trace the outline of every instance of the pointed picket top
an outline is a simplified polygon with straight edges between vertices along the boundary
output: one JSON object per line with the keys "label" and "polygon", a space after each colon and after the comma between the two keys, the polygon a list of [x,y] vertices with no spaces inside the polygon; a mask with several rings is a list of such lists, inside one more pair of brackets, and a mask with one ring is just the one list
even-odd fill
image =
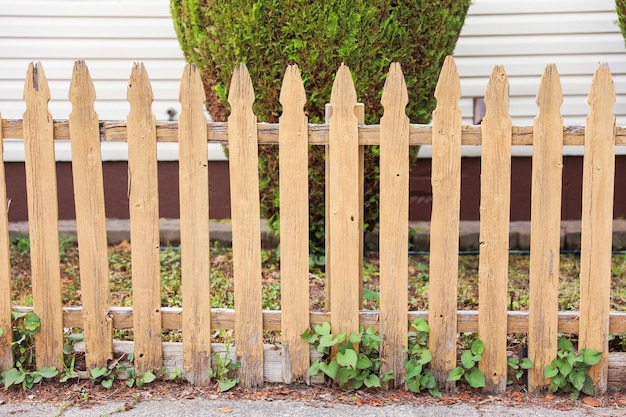
{"label": "pointed picket top", "polygon": [[489,79],[484,99],[486,110],[484,119],[493,120],[495,123],[503,117],[509,118],[509,81],[507,73],[502,65],[495,66]]}
{"label": "pointed picket top", "polygon": [[242,63],[235,68],[231,81],[228,97],[228,101],[232,109],[231,114],[235,112],[237,107],[241,110],[248,110],[252,111],[252,105],[255,100],[255,96],[252,81],[248,70],[245,64]]}
{"label": "pointed picket top", "polygon": [[381,103],[386,110],[396,106],[400,106],[403,110],[407,106],[409,101],[407,88],[400,63],[391,63],[388,75],[386,79],[382,96]]}
{"label": "pointed picket top", "polygon": [[34,64],[31,62],[28,67],[23,94],[23,99],[28,107],[37,103],[47,104],[51,97],[47,79],[41,62]]}
{"label": "pointed picket top", "polygon": [[127,99],[131,105],[131,112],[134,104],[141,105],[150,105],[153,101],[153,93],[148,75],[148,74],[143,63],[135,63],[133,66],[127,89]]}
{"label": "pointed picket top", "polygon": [[442,67],[434,95],[437,100],[437,107],[450,107],[454,108],[458,107],[458,102],[462,95],[459,75],[453,56],[447,56]]}
{"label": "pointed picket top", "polygon": [[539,109],[539,113],[536,118],[541,116],[542,111],[549,112],[560,112],[560,108],[563,102],[563,96],[561,84],[557,68],[555,64],[549,64],[546,67],[542,76],[539,89],[537,94],[536,103]]}
{"label": "pointed picket top", "polygon": [[186,110],[185,105],[190,106],[194,101],[204,103],[206,100],[206,96],[200,74],[195,64],[187,64],[184,69],[180,85],[179,94],[179,101],[182,106],[181,113]]}
{"label": "pointed picket top", "polygon": [[306,103],[306,95],[304,86],[299,69],[297,65],[289,65],[286,70],[281,89],[279,101],[283,107],[283,115],[292,111],[299,112],[303,112],[303,109]]}
{"label": "pointed picket top", "polygon": [[592,81],[588,98],[588,102],[591,108],[591,111],[608,111],[612,116],[613,110],[613,106],[616,100],[616,96],[612,76],[609,67],[607,63],[600,63],[594,74]]}
{"label": "pointed picket top", "polygon": [[331,103],[331,112],[330,119],[332,119],[333,115],[345,112],[345,114],[352,114],[355,120],[357,117],[354,110],[357,103],[357,95],[349,68],[343,62],[338,70],[332,87],[330,103]]}
{"label": "pointed picket top", "polygon": [[77,106],[78,102],[89,100],[90,104],[94,102],[96,98],[96,94],[92,79],[85,61],[80,60],[75,62],[73,70],[72,80],[70,85],[69,98],[74,110]]}

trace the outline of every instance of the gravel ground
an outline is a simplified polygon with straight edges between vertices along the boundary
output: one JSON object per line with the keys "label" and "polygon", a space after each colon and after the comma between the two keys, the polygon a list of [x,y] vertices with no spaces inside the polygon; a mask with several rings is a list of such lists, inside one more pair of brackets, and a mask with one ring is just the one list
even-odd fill
{"label": "gravel ground", "polygon": [[125,402],[112,402],[87,408],[71,407],[65,408],[48,403],[32,402],[24,402],[17,404],[6,403],[0,406],[0,414],[5,416],[26,417],[52,416],[75,417],[108,416],[139,417],[169,417],[220,416],[285,417],[289,416],[300,417],[326,416],[341,417],[365,417],[382,416],[405,417],[412,416],[455,417],[544,417],[622,416],[626,416],[626,409],[596,408],[584,408],[562,411],[540,407],[536,405],[511,407],[499,405],[484,405],[476,407],[462,404],[425,406],[399,405],[376,407],[365,405],[360,406],[343,404],[331,404],[325,403],[315,406],[296,401],[286,401],[282,400],[270,401],[192,399],[190,400],[143,400],[130,410],[124,411]]}

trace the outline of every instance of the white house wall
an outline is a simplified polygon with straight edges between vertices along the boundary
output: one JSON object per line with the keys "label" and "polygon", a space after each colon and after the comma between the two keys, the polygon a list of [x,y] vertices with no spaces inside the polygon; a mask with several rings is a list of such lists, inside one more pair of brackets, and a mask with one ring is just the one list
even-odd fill
{"label": "white house wall", "polygon": [[[25,108],[21,98],[28,62],[41,60],[50,85],[51,93],[50,110],[54,118],[67,118],[72,108],[67,99],[73,64],[76,59],[86,59],[95,85],[97,97],[95,107],[101,119],[125,119],[129,109],[126,99],[126,85],[133,63],[139,61],[144,63],[151,79],[154,96],[153,111],[158,119],[167,119],[168,108],[179,110],[178,87],[185,62],[175,35],[169,10],[169,0],[12,0],[0,0],[0,114],[5,118],[21,118]],[[607,62],[613,74],[617,95],[615,110],[618,125],[626,125],[626,51],[623,38],[617,26],[614,0],[554,0],[532,1],[508,0],[473,0],[455,52],[463,93],[460,105],[467,125],[472,123],[473,98],[483,96],[490,73],[496,64],[503,64],[510,78],[511,94],[510,109],[514,125],[530,125],[536,113],[535,97],[543,69],[547,63],[556,63],[560,75],[564,96],[562,112],[566,124],[583,124],[588,110],[587,97],[592,76],[598,62]],[[117,144],[103,144],[112,148],[105,149],[105,159],[125,159],[124,149]],[[160,159],[177,159],[175,144],[164,144],[159,153]],[[4,147],[6,160],[20,160],[19,142]],[[62,143],[57,154],[59,160],[69,159],[69,152]],[[224,158],[218,146],[209,149],[213,158]]]}
{"label": "white house wall", "polygon": [[614,108],[618,125],[626,125],[626,51],[623,38],[616,23],[615,0],[554,0],[532,1],[506,0],[473,0],[454,54],[461,79],[463,98],[461,106],[464,115],[472,116],[472,98],[483,96],[487,82],[494,65],[503,64],[509,77],[511,100],[510,109],[514,125],[528,125],[532,123],[537,111],[535,100],[542,72],[547,64],[555,63],[560,76],[564,97],[562,112],[565,124],[584,124],[589,108],[587,98],[593,74],[599,62],[608,63],[613,75],[618,100]]}

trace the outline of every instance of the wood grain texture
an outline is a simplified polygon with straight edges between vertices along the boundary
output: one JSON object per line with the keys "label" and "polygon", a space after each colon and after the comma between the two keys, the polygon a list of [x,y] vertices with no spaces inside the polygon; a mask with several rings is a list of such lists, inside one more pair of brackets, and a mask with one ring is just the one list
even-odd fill
{"label": "wood grain texture", "polygon": [[[127,142],[127,127],[125,121],[104,120],[100,122],[101,140],[107,142]],[[432,125],[411,124],[409,128],[409,145],[432,145]],[[228,144],[228,122],[209,122],[207,126],[207,142],[224,144]],[[359,125],[358,131],[359,145],[380,145],[380,125]],[[159,121],[156,126],[158,142],[176,142],[178,137],[178,122]],[[279,140],[278,129],[278,124],[258,123],[257,130],[259,144],[278,144]],[[563,127],[563,145],[584,146],[585,127],[573,125]],[[309,145],[327,145],[329,139],[328,124],[308,124]],[[512,126],[512,145],[517,146],[532,145],[534,137],[533,132],[533,126]],[[480,146],[482,142],[481,125],[462,125],[462,145]],[[23,119],[3,119],[3,138],[23,138]],[[68,120],[56,119],[53,121],[55,140],[69,140]],[[616,145],[626,145],[626,127],[616,126]]]}
{"label": "wood grain texture", "polygon": [[[13,367],[14,361],[12,345],[13,339],[13,335],[12,331],[8,331],[12,326],[11,314],[12,308],[11,273],[10,244],[8,226],[8,212],[7,189],[3,153],[3,143],[0,139],[0,272],[0,329],[4,330],[2,335],[0,335],[0,373]],[[0,114],[0,137],[2,137],[2,118]]]}
{"label": "wood grain texture", "polygon": [[430,257],[429,322],[431,330],[429,338],[429,347],[433,356],[432,371],[439,385],[449,390],[454,389],[454,382],[447,381],[448,373],[456,367],[456,342],[457,326],[456,313],[458,278],[458,264],[460,196],[461,131],[462,115],[457,105],[461,95],[460,81],[454,60],[449,55],[444,63],[435,92],[437,106],[433,114],[432,165],[432,184],[433,198],[431,224]]}
{"label": "wood grain texture", "polygon": [[[235,313],[233,309],[211,308],[211,321],[213,329],[229,330],[234,329],[234,319]],[[478,333],[478,311],[468,310],[457,310],[457,327],[459,333]],[[558,332],[563,333],[579,334],[579,311],[563,311],[558,313]],[[163,330],[182,330],[182,307],[163,307],[161,311]],[[507,325],[509,334],[528,332],[528,311],[507,311]],[[113,326],[117,329],[131,329],[133,325],[133,307],[111,307],[110,312],[113,319]],[[63,327],[83,327],[82,307],[78,306],[63,307]],[[263,330],[281,330],[281,310],[264,310],[263,315]],[[610,333],[626,333],[626,312],[611,311],[610,315],[609,328]],[[380,311],[364,311],[359,312],[359,324],[379,331],[380,319]],[[330,322],[330,312],[310,311],[309,318],[311,325]],[[407,321],[412,321],[418,318],[428,319],[428,311],[408,311]],[[32,311],[32,307],[14,306],[13,310],[25,312]]]}
{"label": "wood grain texture", "polygon": [[581,242],[580,301],[580,313],[579,349],[588,348],[603,352],[602,360],[590,369],[590,374],[594,380],[596,395],[604,395],[607,389],[608,359],[609,315],[610,310],[612,230],[615,166],[615,118],[613,108],[616,98],[612,77],[608,65],[602,65],[597,69],[593,78],[588,100],[591,108],[586,120],[584,165],[583,170],[583,199]]}
{"label": "wood grain texture", "polygon": [[63,337],[61,293],[58,230],[58,205],[50,203],[57,201],[56,165],[55,161],[52,117],[48,111],[48,103],[50,99],[50,91],[41,62],[35,65],[31,63],[28,68],[24,91],[26,110],[23,116],[24,126],[25,163],[29,226],[33,301],[34,312],[38,315],[41,321],[41,332],[35,336],[36,362],[38,368],[53,366],[63,369],[57,355],[62,357]]}
{"label": "wood grain texture", "polygon": [[242,64],[235,69],[231,82],[228,100],[231,107],[231,113],[228,119],[230,183],[231,197],[232,237],[234,281],[235,315],[235,342],[241,363],[239,371],[240,382],[243,387],[261,386],[263,382],[263,344],[262,335],[263,325],[261,291],[261,256],[258,160],[258,145],[256,125],[256,117],[253,112],[254,92],[249,73],[246,66]]}
{"label": "wood grain texture", "polygon": [[481,172],[479,286],[479,337],[485,344],[483,359],[479,363],[479,368],[485,376],[486,382],[485,391],[495,393],[504,393],[507,385],[507,320],[508,268],[511,166],[511,141],[512,123],[509,114],[509,81],[503,66],[496,66],[492,72],[485,95],[486,114],[482,122],[482,134],[483,140]]}
{"label": "wood grain texture", "polygon": [[308,147],[307,126],[308,120],[304,112],[306,97],[303,83],[297,66],[292,65],[287,68],[280,93],[280,102],[284,109],[279,121],[280,225],[281,259],[280,266],[281,288],[281,316],[282,360],[283,382],[287,383],[309,381],[308,370],[310,365],[309,344],[299,336],[309,325],[309,254],[308,236],[309,232],[308,187]]}
{"label": "wood grain texture", "polygon": [[559,260],[562,171],[563,121],[559,112],[563,97],[556,66],[552,64],[547,66],[543,74],[537,98],[538,112],[534,124],[534,134],[532,171],[530,266],[529,275],[530,288],[529,301],[529,358],[534,364],[534,368],[529,371],[529,390],[536,391],[546,386],[549,382],[544,378],[543,369],[556,357],[557,349]]}
{"label": "wood grain texture", "polygon": [[113,329],[109,309],[111,302],[109,290],[109,271],[102,161],[99,136],[98,116],[93,107],[96,96],[94,86],[87,67],[84,61],[77,61],[74,66],[69,95],[73,110],[69,116],[72,157],[72,167],[76,213],[77,240],[80,252],[79,263],[81,274],[81,299],[84,307],[85,339],[87,346],[86,363],[87,369],[104,367],[112,356]]}
{"label": "wood grain texture", "polygon": [[329,121],[329,146],[328,159],[330,180],[329,189],[330,218],[326,218],[330,225],[330,244],[331,252],[327,254],[327,259],[332,275],[330,294],[332,312],[331,323],[333,334],[358,332],[359,326],[359,310],[361,295],[358,290],[363,253],[359,250],[362,237],[362,221],[360,217],[359,166],[358,121],[354,111],[356,103],[356,92],[348,66],[342,65],[337,72],[331,94],[331,113]]}
{"label": "wood grain texture", "polygon": [[180,205],[181,262],[183,309],[183,343],[184,370],[186,378],[191,384],[206,386],[211,382],[208,373],[211,369],[211,337],[210,308],[211,304],[210,283],[210,263],[209,204],[208,153],[206,141],[206,119],[203,109],[205,96],[199,72],[195,65],[189,64],[184,69],[180,87],[179,100],[181,104],[181,113],[179,117],[179,183]]}
{"label": "wood grain texture", "polygon": [[408,133],[409,121],[405,111],[408,100],[408,93],[400,64],[394,62],[390,67],[384,88],[381,102],[384,108],[384,114],[381,120],[380,171],[380,311],[381,318],[380,331],[384,341],[381,350],[381,372],[392,370],[394,377],[393,386],[400,387],[404,385],[404,363],[408,337],[407,317],[408,309],[408,261],[409,151]]}
{"label": "wood grain texture", "polygon": [[158,198],[158,184],[155,118],[151,108],[153,96],[148,75],[143,64],[135,64],[132,69],[127,92],[130,109],[127,119],[128,129],[128,184],[131,239],[132,249],[131,253],[134,317],[135,366],[140,373],[150,370],[159,371],[162,360],[161,343],[160,254]]}

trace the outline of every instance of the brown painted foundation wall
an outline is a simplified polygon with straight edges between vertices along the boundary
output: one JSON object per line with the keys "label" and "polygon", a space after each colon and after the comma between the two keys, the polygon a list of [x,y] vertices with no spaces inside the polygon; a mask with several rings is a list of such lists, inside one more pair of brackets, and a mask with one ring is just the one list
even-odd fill
{"label": "brown painted foundation wall", "polygon": [[[127,189],[128,178],[126,162],[104,162],[103,167],[107,218],[120,218],[124,219],[129,217]],[[432,203],[432,194],[430,181],[431,159],[419,159],[412,170],[410,180],[410,220],[427,222],[430,218]],[[511,221],[530,220],[531,170],[531,157],[513,157],[512,161],[511,204]],[[582,180],[583,158],[578,156],[564,157],[563,181],[562,220],[577,220],[581,218],[582,202]],[[480,180],[480,158],[463,158],[461,166],[462,172],[461,197],[461,220],[479,220]],[[223,161],[210,162],[209,175],[210,200],[209,216],[213,219],[230,218],[230,193],[228,177],[228,162]],[[179,218],[178,162],[160,162],[158,167],[159,173],[159,202],[160,218]],[[5,166],[7,182],[7,196],[10,200],[9,221],[23,221],[28,219],[24,162],[6,162]],[[73,192],[71,162],[57,162],[59,219],[75,219]],[[626,187],[622,186],[626,173],[626,156],[616,156],[616,175],[614,218],[626,217]]]}

